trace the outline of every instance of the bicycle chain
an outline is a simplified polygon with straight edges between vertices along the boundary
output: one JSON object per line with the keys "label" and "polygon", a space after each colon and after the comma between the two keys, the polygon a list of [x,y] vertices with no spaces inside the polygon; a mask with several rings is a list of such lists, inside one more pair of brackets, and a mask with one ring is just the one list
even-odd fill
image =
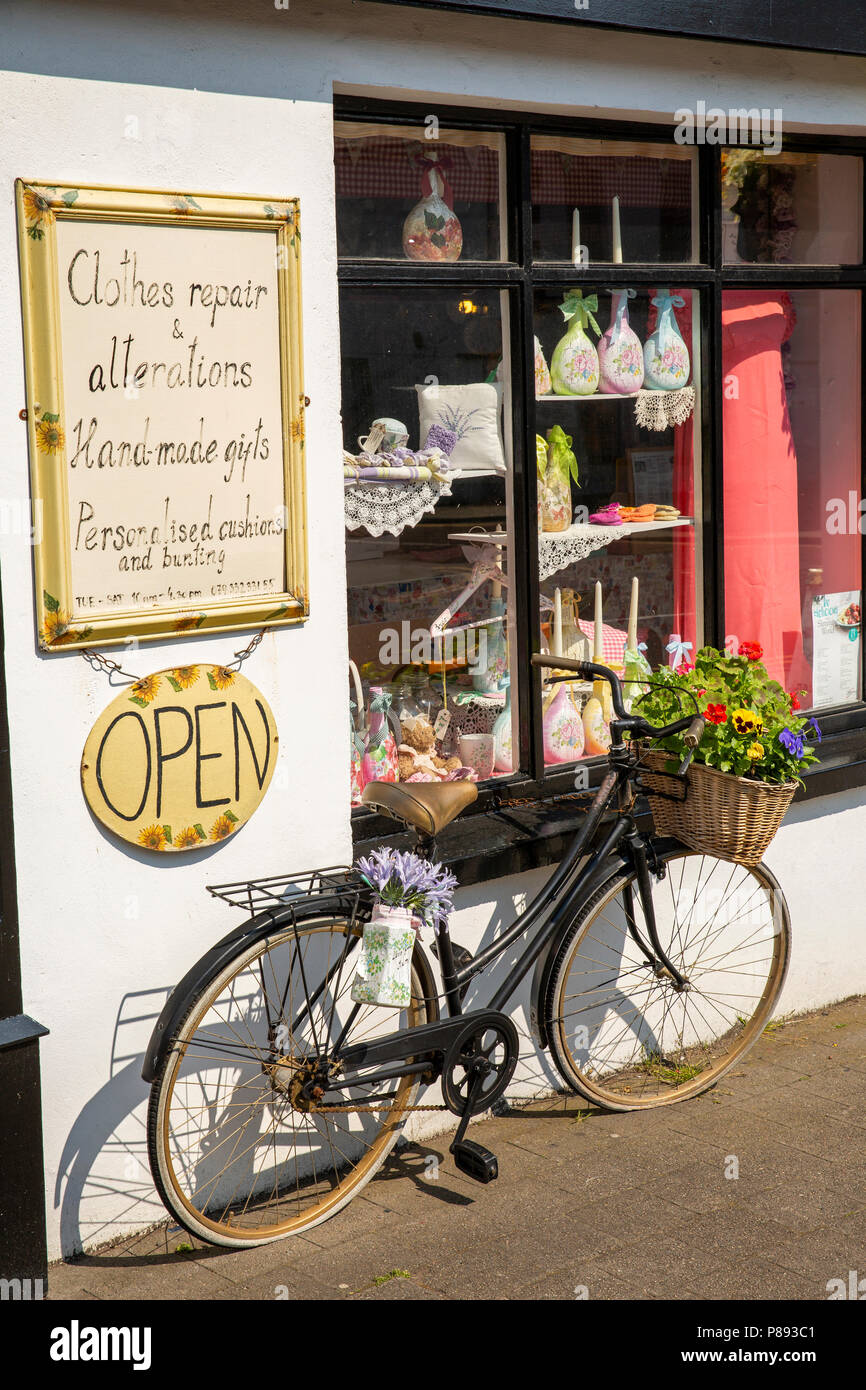
{"label": "bicycle chain", "polygon": [[[389,1101],[378,1105],[327,1105],[319,1106],[309,1112],[315,1114],[342,1113],[376,1113],[391,1106],[393,1102]],[[413,1105],[404,1107],[404,1111],[444,1111],[448,1109],[445,1104]]]}

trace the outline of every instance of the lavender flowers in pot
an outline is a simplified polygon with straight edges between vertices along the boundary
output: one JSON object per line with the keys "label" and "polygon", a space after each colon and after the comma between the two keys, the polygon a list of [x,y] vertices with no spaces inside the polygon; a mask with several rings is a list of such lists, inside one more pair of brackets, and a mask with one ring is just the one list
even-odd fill
{"label": "lavender flowers in pot", "polygon": [[361,956],[351,991],[353,1002],[401,1008],[411,1003],[411,959],[421,920],[435,928],[445,921],[453,905],[452,896],[458,880],[439,864],[433,864],[413,853],[382,848],[359,860],[357,866],[363,878],[377,895],[371,920],[365,924]]}

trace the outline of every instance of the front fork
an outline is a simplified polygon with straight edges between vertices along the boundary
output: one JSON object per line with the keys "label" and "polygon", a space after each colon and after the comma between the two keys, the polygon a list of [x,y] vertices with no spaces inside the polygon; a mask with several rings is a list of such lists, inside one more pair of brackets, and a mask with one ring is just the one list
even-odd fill
{"label": "front fork", "polygon": [[632,885],[628,884],[623,891],[626,919],[630,934],[649,963],[656,977],[669,979],[678,994],[688,988],[688,981],[676,968],[664,952],[658,937],[646,843],[634,825],[625,840],[630,849],[647,932],[653,949],[649,949],[639,933],[634,908],[634,893]]}

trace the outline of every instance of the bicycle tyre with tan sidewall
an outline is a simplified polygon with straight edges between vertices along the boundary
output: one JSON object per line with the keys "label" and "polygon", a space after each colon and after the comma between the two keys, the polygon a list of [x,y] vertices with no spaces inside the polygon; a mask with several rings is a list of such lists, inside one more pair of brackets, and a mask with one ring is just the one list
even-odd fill
{"label": "bicycle tyre with tan sidewall", "polygon": [[[163,1203],[185,1229],[207,1243],[244,1249],[308,1231],[341,1211],[378,1172],[399,1137],[419,1089],[418,1076],[403,1077],[373,1088],[328,1092],[330,1102],[356,1108],[341,1112],[310,1104],[302,1095],[309,1055],[326,1051],[343,1029],[346,1043],[421,1024],[429,1019],[422,974],[413,960],[411,1005],[403,1010],[353,1004],[349,994],[361,924],[349,918],[327,917],[275,929],[274,933],[245,946],[198,992],[175,1032],[172,1044],[152,1084],[147,1129],[152,1176]],[[305,1005],[329,971],[331,982],[311,1008]]]}
{"label": "bicycle tyre with tan sidewall", "polygon": [[555,952],[546,990],[546,1026],[554,1061],[566,1084],[592,1104],[613,1111],[629,1111],[667,1105],[695,1097],[712,1086],[751,1049],[771,1019],[783,987],[790,954],[790,917],[783,893],[767,866],[747,867],[668,844],[657,856],[666,870],[660,882],[653,876],[653,904],[661,946],[689,986],[681,992],[665,971],[657,972],[646,960],[628,930],[629,893],[635,922],[646,941],[647,934],[634,875],[625,869],[608,880],[587,900]]}

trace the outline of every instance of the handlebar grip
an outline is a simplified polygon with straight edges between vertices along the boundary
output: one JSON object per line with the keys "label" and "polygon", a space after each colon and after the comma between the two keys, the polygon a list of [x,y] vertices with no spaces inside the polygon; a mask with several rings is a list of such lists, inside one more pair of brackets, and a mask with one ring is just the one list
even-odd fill
{"label": "handlebar grip", "polygon": [[531,663],[538,667],[572,671],[586,678],[591,678],[593,673],[589,664],[578,660],[561,656],[555,656],[546,654],[534,653],[531,658]]}
{"label": "handlebar grip", "polygon": [[706,721],[703,715],[698,714],[693,718],[684,736],[684,741],[687,747],[696,748],[700,742],[704,732]]}

